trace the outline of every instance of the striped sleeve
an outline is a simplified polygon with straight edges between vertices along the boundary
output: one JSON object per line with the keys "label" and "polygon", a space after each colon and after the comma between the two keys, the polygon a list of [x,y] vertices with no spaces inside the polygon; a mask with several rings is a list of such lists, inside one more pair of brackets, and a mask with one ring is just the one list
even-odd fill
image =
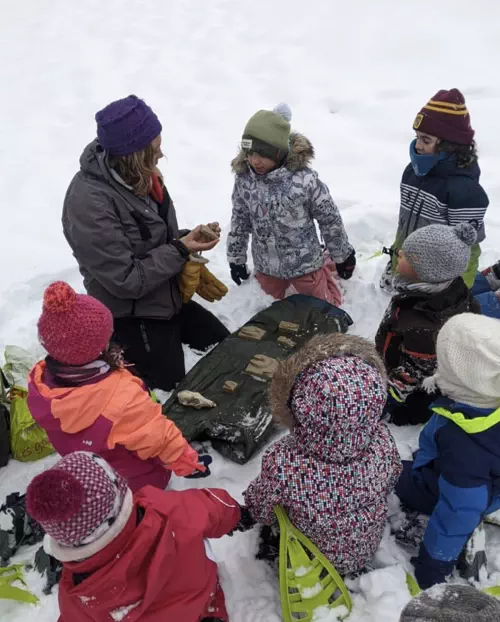
{"label": "striped sleeve", "polygon": [[448,199],[448,220],[450,227],[463,222],[467,222],[476,221],[478,228],[483,224],[485,214],[489,204],[489,199],[481,185],[472,179],[463,178],[465,179],[459,183],[454,183],[449,190]]}

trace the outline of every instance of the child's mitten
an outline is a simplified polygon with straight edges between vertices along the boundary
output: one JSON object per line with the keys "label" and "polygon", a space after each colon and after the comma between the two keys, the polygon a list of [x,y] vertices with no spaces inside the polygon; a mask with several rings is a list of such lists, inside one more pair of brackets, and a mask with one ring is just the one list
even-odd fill
{"label": "child's mitten", "polygon": [[241,517],[236,528],[238,531],[243,532],[247,531],[253,528],[256,524],[256,522],[253,518],[250,512],[246,506],[240,506],[241,512]]}
{"label": "child's mitten", "polygon": [[336,267],[338,275],[343,279],[347,280],[351,278],[355,268],[356,264],[356,255],[354,249],[351,254],[344,262],[340,263],[336,263]]}
{"label": "child's mitten", "polygon": [[240,286],[243,280],[248,280],[250,275],[246,265],[241,265],[230,263],[230,271],[232,280],[239,286]]}
{"label": "child's mitten", "polygon": [[207,454],[199,454],[199,463],[206,467],[204,472],[196,470],[190,475],[184,477],[187,479],[198,479],[205,478],[211,475],[211,470],[210,472],[209,466],[213,461],[212,457]]}

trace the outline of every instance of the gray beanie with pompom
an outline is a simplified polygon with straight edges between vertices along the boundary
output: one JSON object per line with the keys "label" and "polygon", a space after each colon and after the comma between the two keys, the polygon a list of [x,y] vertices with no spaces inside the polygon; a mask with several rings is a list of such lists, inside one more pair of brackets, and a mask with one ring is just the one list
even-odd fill
{"label": "gray beanie with pompom", "polygon": [[495,598],[484,593],[469,585],[454,585],[442,584],[433,587],[423,592],[409,602],[401,614],[400,622],[498,622],[500,618],[500,602]]}
{"label": "gray beanie with pompom", "polygon": [[404,242],[402,249],[408,261],[413,268],[420,281],[426,283],[443,283],[454,279],[462,275],[466,270],[470,260],[471,246],[477,241],[477,232],[473,225],[466,223],[461,223],[453,227],[442,225],[432,225],[416,230]]}

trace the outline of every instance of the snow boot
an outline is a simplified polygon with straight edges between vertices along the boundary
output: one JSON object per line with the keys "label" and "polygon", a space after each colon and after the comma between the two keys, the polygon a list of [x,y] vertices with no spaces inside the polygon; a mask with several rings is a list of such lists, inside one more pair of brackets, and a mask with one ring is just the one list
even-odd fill
{"label": "snow boot", "polygon": [[481,522],[470,537],[457,563],[457,568],[461,576],[473,584],[488,578],[486,548],[486,536],[483,522]]}
{"label": "snow boot", "polygon": [[34,562],[36,570],[43,576],[45,575],[47,580],[42,592],[46,595],[51,594],[53,587],[59,583],[62,573],[63,568],[62,563],[50,555],[46,553],[42,546],[38,550],[35,556],[35,562]]}
{"label": "snow boot", "polygon": [[276,568],[276,562],[279,556],[280,532],[278,525],[263,525],[260,530],[259,547],[256,557],[257,559],[266,561],[271,567]]}
{"label": "snow boot", "polygon": [[381,276],[379,285],[382,290],[387,294],[393,296],[396,292],[393,286],[393,280],[394,276],[393,271],[392,258],[388,263]]}
{"label": "snow boot", "polygon": [[418,554],[419,547],[425,533],[429,519],[429,517],[418,512],[402,506],[402,509],[405,515],[405,523],[400,527],[392,532],[395,538],[397,544],[413,556]]}
{"label": "snow boot", "polygon": [[0,566],[6,566],[9,560],[22,545],[32,545],[41,541],[44,537],[44,533],[40,525],[27,514],[25,507],[25,496],[18,493],[13,493],[8,495],[4,504],[0,506]]}

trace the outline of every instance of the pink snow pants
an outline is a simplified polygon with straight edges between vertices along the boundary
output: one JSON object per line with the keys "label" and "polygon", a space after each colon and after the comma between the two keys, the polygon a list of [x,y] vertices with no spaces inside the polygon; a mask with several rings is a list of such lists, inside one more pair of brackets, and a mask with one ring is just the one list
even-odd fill
{"label": "pink snow pants", "polygon": [[337,285],[334,277],[335,269],[333,262],[329,259],[325,263],[322,268],[318,270],[300,277],[284,280],[257,272],[256,277],[260,285],[265,292],[275,298],[280,300],[284,298],[287,290],[291,286],[300,294],[309,295],[323,300],[335,306],[340,306],[342,302],[342,295]]}

